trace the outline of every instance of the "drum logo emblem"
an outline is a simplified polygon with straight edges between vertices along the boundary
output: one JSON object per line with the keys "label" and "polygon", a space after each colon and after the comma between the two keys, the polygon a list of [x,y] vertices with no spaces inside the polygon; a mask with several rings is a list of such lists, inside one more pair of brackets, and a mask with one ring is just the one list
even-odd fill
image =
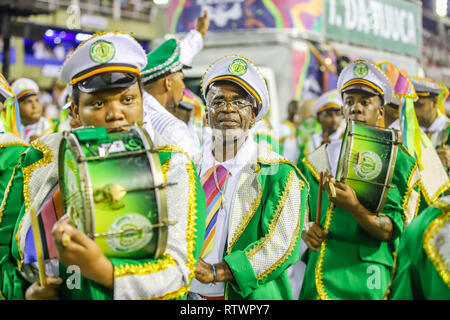
{"label": "drum logo emblem", "polygon": [[355,65],[353,68],[353,72],[355,76],[361,78],[365,77],[368,73],[369,70],[367,65],[365,63],[361,62],[360,62],[356,64]]}
{"label": "drum logo emblem", "polygon": [[382,170],[382,162],[380,157],[375,153],[371,151],[362,151],[355,157],[354,162],[354,171],[359,178],[366,180],[372,180],[377,178],[380,174]]}
{"label": "drum logo emblem", "polygon": [[243,59],[237,58],[239,59],[234,59],[230,64],[228,68],[229,72],[235,75],[240,76],[244,75],[247,71],[248,70],[248,66],[247,62]]}
{"label": "drum logo emblem", "polygon": [[102,40],[98,40],[91,45],[89,51],[90,56],[93,61],[101,64],[106,63],[113,59],[115,55],[115,49],[114,45],[110,42]]}
{"label": "drum logo emblem", "polygon": [[150,223],[148,219],[140,214],[132,213],[123,216],[114,221],[107,232],[111,234],[107,238],[107,244],[110,249],[117,252],[130,252],[144,248],[149,242],[152,239],[153,233],[150,227]]}

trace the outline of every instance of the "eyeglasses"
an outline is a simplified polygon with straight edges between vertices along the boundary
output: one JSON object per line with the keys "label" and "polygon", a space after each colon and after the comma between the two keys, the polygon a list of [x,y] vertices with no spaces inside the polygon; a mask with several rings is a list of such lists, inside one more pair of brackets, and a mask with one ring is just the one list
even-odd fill
{"label": "eyeglasses", "polygon": [[216,100],[212,102],[209,106],[213,109],[225,108],[229,103],[233,108],[242,109],[249,106],[251,107],[252,105],[249,101],[242,99],[238,99],[240,100],[234,100],[229,102],[225,100]]}

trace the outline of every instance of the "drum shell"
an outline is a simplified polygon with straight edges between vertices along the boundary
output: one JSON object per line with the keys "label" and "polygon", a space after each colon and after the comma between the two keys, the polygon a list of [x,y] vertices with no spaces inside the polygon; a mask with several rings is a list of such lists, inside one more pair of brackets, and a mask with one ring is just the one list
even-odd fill
{"label": "drum shell", "polygon": [[[99,152],[101,143],[80,141],[75,133],[66,133],[60,147],[59,161],[61,196],[65,213],[69,210],[72,222],[82,231],[97,242],[107,257],[134,258],[156,258],[164,252],[167,240],[167,226],[153,228],[150,226],[167,221],[167,207],[164,189],[148,188],[165,183],[157,154],[146,151],[153,148],[151,140],[143,129],[138,127],[133,127],[127,132],[108,134],[111,141],[115,143],[131,137],[141,141],[141,150],[129,151],[132,155],[120,156],[121,152],[111,154],[119,156],[108,158],[95,158],[95,153],[91,152],[95,148]],[[127,192],[120,201],[124,206],[120,208],[112,207],[109,201],[96,201],[94,194],[112,184],[124,188]],[[71,197],[79,198],[75,202]],[[71,205],[71,201],[79,206]],[[79,196],[75,193],[79,190]]]}

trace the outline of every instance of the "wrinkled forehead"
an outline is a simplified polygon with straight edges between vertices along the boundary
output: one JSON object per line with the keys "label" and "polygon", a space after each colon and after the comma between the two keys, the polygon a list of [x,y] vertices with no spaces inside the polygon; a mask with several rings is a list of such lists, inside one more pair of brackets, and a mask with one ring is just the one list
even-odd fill
{"label": "wrinkled forehead", "polygon": [[211,84],[208,90],[207,97],[208,101],[213,99],[227,96],[236,99],[245,99],[250,100],[251,96],[241,87],[233,82],[227,81],[218,81]]}

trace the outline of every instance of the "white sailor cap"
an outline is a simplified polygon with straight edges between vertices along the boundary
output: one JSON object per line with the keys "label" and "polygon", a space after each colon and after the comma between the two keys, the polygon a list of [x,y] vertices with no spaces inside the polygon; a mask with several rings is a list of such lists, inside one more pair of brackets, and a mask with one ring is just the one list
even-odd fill
{"label": "white sailor cap", "polygon": [[67,57],[60,71],[60,80],[73,86],[77,86],[80,91],[89,93],[111,88],[123,88],[132,85],[140,74],[140,70],[145,67],[147,60],[145,52],[141,45],[129,34],[116,31],[110,31],[95,34],[76,48],[72,54]]}
{"label": "white sailor cap", "polygon": [[19,78],[12,83],[12,89],[16,96],[17,100],[20,100],[32,95],[37,95],[39,92],[39,88],[36,82],[30,79],[26,78]]}
{"label": "white sailor cap", "polygon": [[0,73],[0,102],[2,103],[7,99],[13,97],[14,97],[14,92],[13,90],[4,76]]}
{"label": "white sailor cap", "polygon": [[418,77],[414,77],[410,78],[410,80],[413,85],[416,92],[419,96],[434,95],[439,95],[443,89],[444,88],[442,84],[436,82],[430,79]]}
{"label": "white sailor cap", "polygon": [[321,95],[316,102],[313,108],[313,113],[315,117],[321,112],[329,109],[333,109],[338,110],[342,109],[342,100],[340,94],[338,90],[331,90]]}
{"label": "white sailor cap", "polygon": [[262,119],[268,111],[269,107],[269,95],[265,80],[257,67],[248,58],[238,55],[227,55],[214,62],[206,71],[203,76],[201,85],[203,94],[205,101],[209,88],[217,81],[230,81],[240,86],[249,94],[256,99],[257,105],[257,112],[255,121]]}
{"label": "white sailor cap", "polygon": [[368,92],[373,94],[380,95],[383,101],[383,104],[387,104],[392,100],[394,93],[391,83],[383,71],[371,62],[364,60],[356,60],[345,67],[339,76],[337,83],[337,88],[342,96],[344,92],[351,90],[359,90]]}

